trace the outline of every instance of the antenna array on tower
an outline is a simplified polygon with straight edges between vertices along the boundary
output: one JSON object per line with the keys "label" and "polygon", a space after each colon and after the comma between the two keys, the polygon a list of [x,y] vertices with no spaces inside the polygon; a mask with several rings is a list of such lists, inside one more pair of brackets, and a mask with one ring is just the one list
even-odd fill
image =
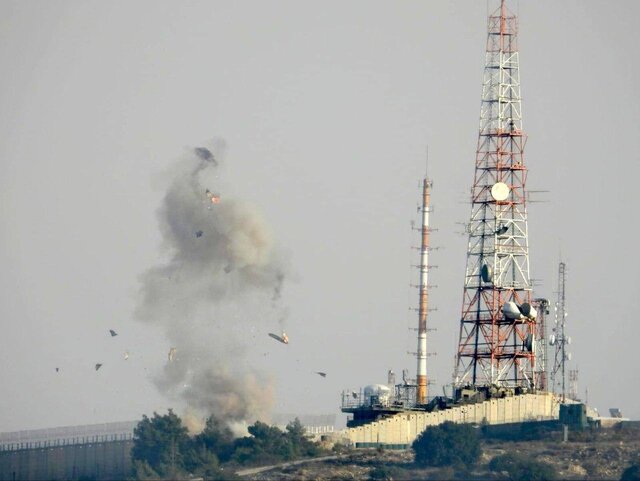
{"label": "antenna array on tower", "polygon": [[456,366],[454,376],[456,388],[484,386],[526,390],[536,389],[538,381],[535,370],[537,339],[540,335],[536,322],[536,309],[532,306],[529,270],[527,217],[525,188],[527,173],[524,161],[524,148],[527,136],[523,133],[516,16],[508,12],[503,1],[499,9],[489,17],[485,65],[478,142],[471,199],[471,213],[468,231],[467,262]]}

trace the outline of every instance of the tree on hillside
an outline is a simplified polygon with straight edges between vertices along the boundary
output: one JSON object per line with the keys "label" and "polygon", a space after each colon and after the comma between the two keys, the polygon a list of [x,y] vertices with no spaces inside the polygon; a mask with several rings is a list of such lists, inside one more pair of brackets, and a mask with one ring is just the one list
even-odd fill
{"label": "tree on hillside", "polygon": [[148,481],[157,480],[161,479],[159,475],[152,469],[146,461],[134,460],[132,466],[133,478],[137,480],[143,480]]}
{"label": "tree on hillside", "polygon": [[275,426],[270,426],[262,422],[258,421],[247,429],[252,436],[238,439],[234,443],[235,450],[232,459],[242,464],[266,464],[297,459],[301,457],[314,456],[318,455],[321,450],[318,444],[308,439],[304,428],[297,418],[288,424],[284,432]]}
{"label": "tree on hillside", "polygon": [[557,479],[558,475],[554,466],[549,464],[531,459],[521,454],[515,453],[507,453],[502,455],[497,456],[490,461],[489,466],[490,471],[498,473],[507,472],[509,480],[520,481],[548,481]]}
{"label": "tree on hillside", "polygon": [[235,440],[233,459],[241,464],[265,464],[279,461],[283,459],[289,459],[289,454],[284,437],[284,433],[278,428],[259,421],[253,425],[249,426],[248,430],[251,436],[240,438]]}
{"label": "tree on hillside", "polygon": [[452,466],[464,467],[474,465],[481,455],[480,440],[476,429],[468,424],[458,424],[448,421],[440,425],[427,428],[411,445],[415,453],[415,462],[420,465],[427,466]]}
{"label": "tree on hillside", "polygon": [[640,481],[640,464],[634,464],[629,467],[623,472],[621,477],[621,481]]}
{"label": "tree on hillside", "polygon": [[160,415],[154,411],[152,419],[145,415],[134,429],[133,445],[131,454],[134,461],[145,462],[148,467],[161,476],[172,475],[184,468],[184,454],[189,448],[190,439],[188,435],[187,428],[183,426],[179,417],[170,409],[166,415]]}
{"label": "tree on hillside", "polygon": [[198,476],[202,476],[205,480],[224,479],[219,460],[215,453],[209,450],[202,444],[198,445],[193,441],[184,456],[184,466],[186,471],[190,474]]}
{"label": "tree on hillside", "polygon": [[286,435],[288,443],[292,445],[295,458],[296,457],[317,456],[320,452],[320,448],[318,444],[307,437],[306,430],[297,417],[286,426]]}
{"label": "tree on hillside", "polygon": [[227,425],[214,416],[210,416],[206,421],[205,429],[194,437],[194,446],[199,447],[203,446],[209,451],[215,454],[220,461],[224,462],[228,461],[233,453],[234,445],[234,438],[233,434]]}

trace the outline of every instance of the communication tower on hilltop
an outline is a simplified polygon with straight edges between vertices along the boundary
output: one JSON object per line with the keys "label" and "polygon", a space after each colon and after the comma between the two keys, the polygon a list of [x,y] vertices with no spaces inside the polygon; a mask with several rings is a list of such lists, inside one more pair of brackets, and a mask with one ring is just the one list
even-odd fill
{"label": "communication tower on hilltop", "polygon": [[548,365],[548,342],[546,329],[547,317],[549,314],[549,301],[544,298],[537,298],[532,300],[532,305],[537,313],[536,324],[537,330],[534,334],[534,341],[533,348],[536,356],[535,361],[534,375],[536,388],[543,391],[548,389],[547,367]]}
{"label": "communication tower on hilltop", "polygon": [[523,131],[517,39],[517,17],[507,10],[504,0],[499,7],[488,19],[488,32],[474,181],[472,189],[467,261],[458,349],[454,376],[456,388],[490,386],[518,391],[535,389],[537,381],[535,373],[537,324],[537,311],[531,304],[531,284],[529,270],[527,217],[525,188],[527,173],[524,161],[524,149],[527,137]]}
{"label": "communication tower on hilltop", "polygon": [[[566,346],[571,343],[571,338],[566,335],[565,326],[567,314],[566,307],[566,264],[560,261],[558,273],[558,297],[555,308],[555,326],[549,342],[550,346],[555,346],[554,364],[551,373],[552,392],[556,393],[560,392],[562,396],[562,402],[564,402],[566,397],[566,371],[565,367],[566,361],[571,361],[571,353],[566,352]],[[575,375],[577,384],[577,370]]]}
{"label": "communication tower on hilltop", "polygon": [[428,263],[429,245],[429,235],[430,191],[432,186],[432,182],[426,176],[423,180],[421,216],[422,217],[419,273],[420,277],[419,283],[418,330],[417,363],[417,378],[416,405],[424,405],[427,403],[427,325],[428,301],[428,272],[430,268]]}

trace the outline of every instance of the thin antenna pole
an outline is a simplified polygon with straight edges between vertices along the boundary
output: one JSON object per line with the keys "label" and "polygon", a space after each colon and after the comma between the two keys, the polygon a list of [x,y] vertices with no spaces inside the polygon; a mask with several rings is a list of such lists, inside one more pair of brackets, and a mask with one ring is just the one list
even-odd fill
{"label": "thin antenna pole", "polygon": [[565,283],[566,279],[565,268],[566,267],[564,262],[560,262],[559,267],[559,310],[561,317],[562,357],[561,373],[562,375],[562,402],[566,402],[566,373],[565,369],[566,361],[566,341],[565,326],[566,310]]}
{"label": "thin antenna pole", "polygon": [[429,148],[427,144],[426,148],[426,152],[425,169],[425,178],[428,178],[428,172],[429,154]]}

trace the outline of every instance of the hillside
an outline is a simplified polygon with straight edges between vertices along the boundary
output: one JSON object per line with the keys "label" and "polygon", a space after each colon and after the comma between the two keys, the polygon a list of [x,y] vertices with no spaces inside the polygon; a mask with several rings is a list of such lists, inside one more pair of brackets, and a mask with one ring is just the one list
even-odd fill
{"label": "hillside", "polygon": [[623,472],[631,463],[640,460],[640,438],[638,431],[624,432],[611,429],[595,433],[577,435],[567,443],[561,443],[558,439],[522,442],[496,441],[483,441],[483,455],[478,465],[469,469],[437,468],[420,468],[413,463],[412,451],[366,450],[354,450],[340,458],[279,468],[243,477],[243,479],[266,481],[287,480],[357,480],[380,479],[409,480],[446,480],[450,479],[489,480],[509,480],[508,474],[491,472],[488,465],[492,458],[505,453],[519,453],[525,456],[554,466],[561,480],[619,480]]}

